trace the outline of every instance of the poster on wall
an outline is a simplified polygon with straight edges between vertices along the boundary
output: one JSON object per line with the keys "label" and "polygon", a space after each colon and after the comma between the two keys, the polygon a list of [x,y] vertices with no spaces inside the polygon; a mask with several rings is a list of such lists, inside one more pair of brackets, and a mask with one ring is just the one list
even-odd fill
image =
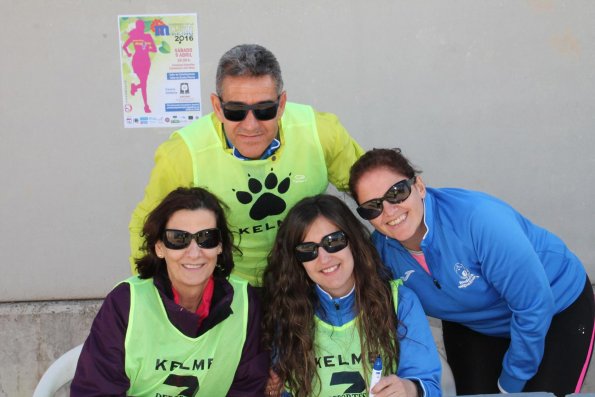
{"label": "poster on wall", "polygon": [[169,127],[179,127],[190,123],[201,116],[201,98],[199,62],[197,14],[124,15],[118,16],[124,123],[125,128]]}

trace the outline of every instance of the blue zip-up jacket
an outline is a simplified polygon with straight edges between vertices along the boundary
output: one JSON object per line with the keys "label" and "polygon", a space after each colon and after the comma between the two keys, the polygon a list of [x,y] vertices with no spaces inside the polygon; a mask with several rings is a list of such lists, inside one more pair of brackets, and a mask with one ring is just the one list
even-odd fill
{"label": "blue zip-up jacket", "polygon": [[445,188],[437,189],[428,188],[424,203],[424,220],[427,230],[421,245],[430,273],[429,275],[399,242],[376,231],[373,235],[374,242],[384,262],[391,270],[395,278],[401,278],[418,296],[427,315],[462,324],[478,332],[493,336],[508,337],[512,340],[503,361],[503,369],[499,381],[500,387],[509,392],[520,392],[526,383],[537,371],[543,355],[545,337],[553,315],[562,311],[575,301],[585,287],[586,273],[580,261],[557,236],[532,223],[507,204],[484,193],[460,189]]}
{"label": "blue zip-up jacket", "polygon": [[[398,335],[404,337],[399,337],[400,356],[396,375],[401,378],[419,381],[424,393],[420,397],[441,397],[440,385],[441,373],[441,367],[439,355],[426,317],[418,299],[410,289],[402,285],[398,289],[398,295],[397,316],[399,323]],[[317,286],[316,291],[319,298],[320,304],[316,311],[316,315],[323,321],[334,326],[342,326],[355,318],[355,293],[354,289],[344,297],[335,299]]]}

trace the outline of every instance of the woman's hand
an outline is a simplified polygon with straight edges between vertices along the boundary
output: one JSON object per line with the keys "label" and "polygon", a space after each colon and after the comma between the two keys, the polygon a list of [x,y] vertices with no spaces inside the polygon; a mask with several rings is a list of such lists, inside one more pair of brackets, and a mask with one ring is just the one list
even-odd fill
{"label": "woman's hand", "polygon": [[371,390],[375,397],[386,397],[390,396],[403,397],[422,397],[417,395],[417,388],[413,382],[407,379],[402,379],[393,374],[389,376],[381,378],[375,386]]}
{"label": "woman's hand", "polygon": [[269,379],[268,379],[265,391],[265,396],[277,397],[282,395],[283,387],[283,383],[278,375],[271,368],[269,371]]}

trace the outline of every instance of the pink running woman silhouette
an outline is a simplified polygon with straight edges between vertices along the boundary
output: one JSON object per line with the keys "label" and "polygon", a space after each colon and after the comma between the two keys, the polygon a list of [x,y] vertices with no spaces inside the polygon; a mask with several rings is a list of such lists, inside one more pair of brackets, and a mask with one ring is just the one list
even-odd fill
{"label": "pink running woman silhouette", "polygon": [[[145,22],[141,19],[136,20],[136,27],[128,33],[129,37],[123,45],[122,48],[128,57],[132,57],[132,69],[139,79],[139,84],[131,83],[131,95],[135,95],[136,92],[140,87],[144,104],[144,109],[145,113],[152,113],[147,101],[147,82],[151,64],[149,52],[156,52],[156,46],[152,36],[144,31],[145,27]],[[134,45],[134,56],[129,52],[128,47],[132,42]]]}

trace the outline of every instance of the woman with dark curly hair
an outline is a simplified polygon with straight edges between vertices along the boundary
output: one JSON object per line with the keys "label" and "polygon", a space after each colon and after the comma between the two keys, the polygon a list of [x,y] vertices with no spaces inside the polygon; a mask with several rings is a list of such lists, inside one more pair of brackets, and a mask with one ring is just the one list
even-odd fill
{"label": "woman with dark curly hair", "polygon": [[261,347],[260,336],[261,308],[254,292],[246,281],[230,276],[233,266],[233,239],[225,218],[222,205],[216,197],[202,188],[178,188],[172,192],[149,214],[143,229],[145,255],[137,261],[139,275],[131,277],[118,285],[107,296],[93,323],[90,334],[84,344],[71,388],[71,396],[153,396],[157,395],[228,396],[262,396],[268,376],[269,353]]}
{"label": "woman with dark curly hair", "polygon": [[399,282],[392,282],[369,238],[369,233],[340,199],[329,195],[319,195],[301,200],[289,212],[279,229],[264,276],[264,300],[267,304],[264,317],[264,340],[274,357],[272,377],[280,382],[271,381],[267,390],[269,395],[279,395],[282,382],[293,396],[326,396],[350,393],[368,394],[372,360],[379,356],[384,362],[384,375],[371,391],[378,397],[387,396],[395,392],[404,397],[440,396],[440,360],[425,316],[415,295]]}

